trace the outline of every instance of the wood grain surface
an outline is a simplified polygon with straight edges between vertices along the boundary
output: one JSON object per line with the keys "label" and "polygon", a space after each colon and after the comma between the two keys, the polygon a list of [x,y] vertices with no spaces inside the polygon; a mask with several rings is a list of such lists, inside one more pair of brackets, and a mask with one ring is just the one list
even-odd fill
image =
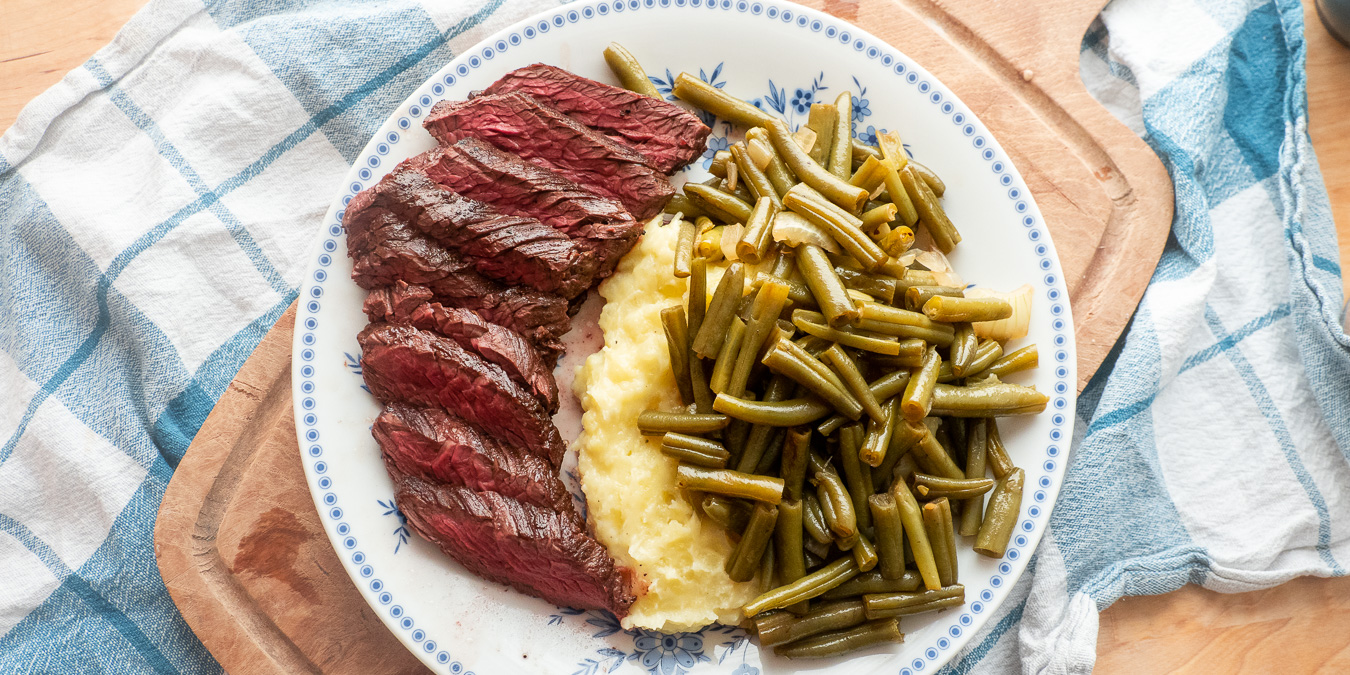
{"label": "wood grain surface", "polygon": [[[1125,598],[1103,613],[1099,644],[1099,671],[1110,673],[1166,672],[1243,673],[1290,672],[1350,672],[1350,579],[1300,579],[1270,590],[1229,596],[1191,586],[1162,596]],[[0,0],[0,130],[10,126],[22,106],[104,45],[141,4],[141,0],[67,0],[59,4],[41,0]],[[1342,267],[1350,260],[1350,114],[1350,51],[1334,42],[1319,23],[1308,0],[1305,4],[1307,24],[1310,131],[1327,183],[1340,236]],[[322,569],[319,574],[330,578],[335,571],[349,594],[359,601],[325,540],[318,546],[300,545],[295,559]],[[291,513],[310,536],[321,531],[307,494]],[[299,476],[299,463],[292,449],[277,465],[258,464],[275,477]],[[331,622],[364,610],[364,604],[323,618],[326,632]],[[850,1],[828,0],[824,9],[846,15]],[[411,672],[391,652],[392,669],[377,672]],[[191,454],[178,471],[190,470]],[[283,427],[291,422],[283,417],[272,420]],[[201,631],[205,638],[228,638]],[[246,547],[240,538],[235,550]]]}

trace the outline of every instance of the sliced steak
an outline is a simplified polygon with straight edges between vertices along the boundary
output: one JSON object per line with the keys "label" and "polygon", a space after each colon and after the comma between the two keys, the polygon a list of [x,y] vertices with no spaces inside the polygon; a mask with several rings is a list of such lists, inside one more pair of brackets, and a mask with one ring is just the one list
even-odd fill
{"label": "sliced steak", "polygon": [[572,498],[558,477],[556,469],[546,460],[509,444],[500,442],[465,421],[438,408],[429,408],[394,402],[387,405],[372,426],[372,433],[382,449],[386,462],[395,464],[401,473],[439,482],[464,486],[479,492],[495,492],[522,502],[576,516]]}
{"label": "sliced steak", "polygon": [[395,485],[395,500],[412,530],[434,544],[474,574],[563,607],[606,609],[623,618],[634,600],[628,570],[618,567],[606,549],[588,534],[575,517],[520,501],[493,491],[476,491],[460,485],[438,484],[404,474],[390,466]]}
{"label": "sliced steak", "polygon": [[509,443],[516,444],[558,465],[566,449],[558,431],[537,399],[499,368],[446,337],[405,325],[375,323],[366,327],[357,337],[362,350],[362,374],[371,393],[382,402],[402,401],[425,406],[439,406]]}
{"label": "sliced steak", "polygon": [[556,171],[565,177],[603,195],[618,199],[636,218],[645,219],[659,212],[675,191],[662,173],[648,165],[641,154],[593,130],[523,93],[510,93],[480,96],[463,102],[440,101],[432,109],[423,124],[443,145],[450,145],[463,138],[476,137],[533,163]]}
{"label": "sliced steak", "polygon": [[563,233],[594,254],[597,260],[596,280],[608,276],[636,242],[643,228],[617,201],[599,196],[554,172],[534,165],[477,139],[464,139],[451,146],[442,147],[408,160],[409,165],[423,169],[430,178],[456,192],[491,204],[505,213],[532,216]]}
{"label": "sliced steak", "polygon": [[643,155],[649,165],[664,173],[672,173],[687,165],[703,153],[711,130],[694,114],[672,103],[642,95],[580,76],[554,66],[538,63],[512,71],[484,90],[485,94],[521,92],[545,103],[572,119],[636,150]]}
{"label": "sliced steak", "polygon": [[370,321],[412,325],[420,329],[434,331],[455,341],[462,347],[473,352],[501,368],[508,376],[531,392],[551,415],[558,410],[558,391],[551,369],[524,337],[515,332],[486,320],[473,311],[454,307],[446,307],[436,302],[423,301],[415,303],[407,301],[408,292],[397,293],[390,286],[370,291],[363,307]]}
{"label": "sliced steak", "polygon": [[395,285],[399,281],[427,287],[442,304],[478,311],[488,320],[516,331],[544,349],[560,349],[558,338],[570,329],[567,300],[561,297],[521,286],[505,286],[481,275],[459,255],[419,232],[404,220],[383,208],[371,206],[346,223],[348,250],[354,261],[353,278],[361,288],[371,289]]}
{"label": "sliced steak", "polygon": [[511,284],[524,284],[541,291],[572,297],[590,287],[595,268],[594,254],[578,246],[563,234],[533,218],[503,214],[488,204],[456,194],[415,169],[401,165],[375,185],[356,195],[345,210],[344,222],[351,223],[361,218],[369,208],[382,208],[405,220],[427,235],[460,254],[481,274]]}

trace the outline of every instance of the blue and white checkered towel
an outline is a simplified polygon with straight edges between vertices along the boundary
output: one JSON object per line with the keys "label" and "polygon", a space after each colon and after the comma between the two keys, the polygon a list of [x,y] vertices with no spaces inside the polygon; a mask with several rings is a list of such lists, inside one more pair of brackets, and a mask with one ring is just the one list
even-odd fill
{"label": "blue and white checkered towel", "polygon": [[[304,254],[339,180],[376,127],[406,94],[460,50],[553,0],[308,0],[153,0],[106,49],[28,106],[0,144],[0,464],[0,672],[219,672],[219,668],[179,616],[164,589],[151,552],[152,526],[165,486],[192,437],[244,359],[295,296]],[[1094,660],[1098,611],[1122,595],[1166,592],[1192,581],[1223,592],[1261,588],[1301,575],[1342,575],[1350,552],[1350,342],[1339,330],[1340,272],[1325,192],[1306,133],[1302,13],[1298,1],[1115,0],[1085,40],[1081,67],[1090,89],[1162,155],[1176,183],[1176,222],[1161,263],[1128,333],[1079,401],[1080,433],[1048,535],[1016,591],[950,670],[1089,672]]]}

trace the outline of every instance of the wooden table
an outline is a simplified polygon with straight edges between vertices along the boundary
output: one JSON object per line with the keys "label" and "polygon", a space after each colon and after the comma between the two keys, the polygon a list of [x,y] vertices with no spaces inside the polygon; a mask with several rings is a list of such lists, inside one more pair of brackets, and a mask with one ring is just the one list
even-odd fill
{"label": "wooden table", "polygon": [[[1225,595],[1190,586],[1166,595],[1124,598],[1102,614],[1098,648],[1098,670],[1103,673],[1176,672],[1231,673],[1265,673],[1350,672],[1350,578],[1332,580],[1302,578],[1273,589],[1236,595]],[[67,0],[59,4],[41,0],[0,0],[0,129],[7,129],[24,105],[111,40],[119,27],[144,4],[144,0]],[[1305,0],[1305,19],[1307,23],[1310,132],[1331,197],[1333,213],[1338,226],[1342,267],[1350,263],[1350,117],[1343,112],[1350,109],[1350,51],[1334,42],[1316,18],[1310,0]]]}

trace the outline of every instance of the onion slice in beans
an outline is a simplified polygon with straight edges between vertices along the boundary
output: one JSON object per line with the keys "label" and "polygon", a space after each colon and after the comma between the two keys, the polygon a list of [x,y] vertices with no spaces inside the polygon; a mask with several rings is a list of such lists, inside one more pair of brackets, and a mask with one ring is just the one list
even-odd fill
{"label": "onion slice in beans", "polygon": [[1010,317],[996,321],[976,322],[972,324],[975,333],[978,337],[991,339],[1001,342],[1025,337],[1028,333],[1032,304],[1033,288],[1028,283],[1012,291],[1004,293],[981,287],[973,287],[965,290],[965,297],[993,297],[1005,299],[1011,304],[1013,310]]}
{"label": "onion slice in beans", "polygon": [[841,253],[842,249],[830,234],[823,229],[794,212],[790,211],[781,211],[775,217],[773,223],[773,234],[774,240],[794,247],[804,243],[815,245],[831,253]]}

